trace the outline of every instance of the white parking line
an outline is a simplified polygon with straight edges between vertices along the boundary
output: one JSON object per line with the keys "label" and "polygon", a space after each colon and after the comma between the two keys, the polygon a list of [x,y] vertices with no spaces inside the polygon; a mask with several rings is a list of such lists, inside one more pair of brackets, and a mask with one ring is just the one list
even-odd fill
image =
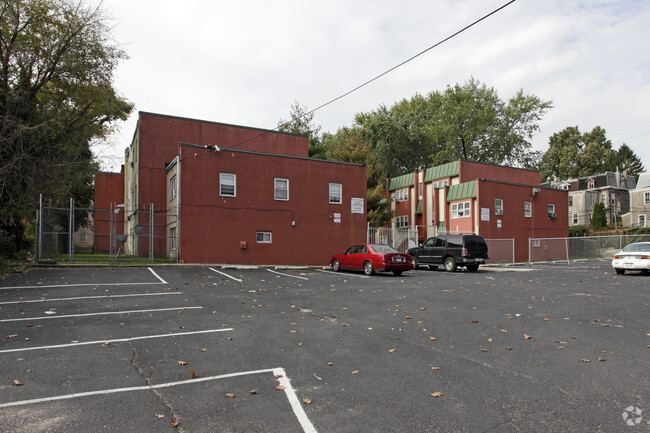
{"label": "white parking line", "polygon": [[285,276],[300,279],[304,280],[308,280],[308,278],[300,276],[290,275],[292,274],[287,274],[279,272],[269,269],[267,269],[267,271],[283,276]]}
{"label": "white parking line", "polygon": [[337,275],[342,277],[353,276],[351,277],[366,278],[371,278],[365,275],[361,275],[352,273],[346,273],[342,274],[338,272],[331,271],[320,269],[316,269],[316,270],[324,273]]}
{"label": "white parking line", "polygon": [[0,305],[18,304],[29,303],[42,303],[58,301],[78,300],[95,299],[107,299],[127,297],[155,296],[170,295],[181,295],[183,292],[163,292],[161,293],[150,293],[134,294],[112,295],[90,296],[79,297],[61,298],[46,298],[35,300],[26,300],[12,301],[0,302]]}
{"label": "white parking line", "polygon": [[21,348],[0,350],[0,353],[5,353],[26,351],[39,350],[44,350],[58,348],[70,347],[97,344],[101,344],[133,341],[160,338],[180,336],[200,334],[220,332],[233,331],[233,328],[221,328],[212,330],[194,331],[144,336],[118,339],[102,340],[83,342],[70,343],[57,345],[42,346]]}
{"label": "white parking line", "polygon": [[243,280],[236,278],[230,275],[223,272],[217,270],[213,268],[209,268],[210,270],[214,272],[222,275],[239,282],[242,283],[243,281]]}
{"label": "white parking line", "polygon": [[126,314],[139,313],[156,312],[169,311],[182,310],[201,309],[204,307],[198,306],[194,307],[183,307],[171,308],[159,309],[137,310],[130,310],[115,312],[104,312],[92,313],[61,315],[43,316],[28,318],[22,318],[6,319],[0,320],[0,322],[27,321],[50,319],[70,318],[75,317],[83,317],[92,316],[109,315]]}
{"label": "white parking line", "polygon": [[284,368],[275,368],[226,374],[201,378],[196,378],[182,381],[165,383],[161,384],[93,391],[26,400],[4,403],[0,404],[0,408],[23,406],[33,404],[64,400],[101,395],[107,395],[125,392],[151,390],[223,379],[242,376],[266,373],[273,373],[275,377],[284,388],[285,395],[289,401],[295,415],[302,427],[305,433],[318,433],[306,415],[287,376]]}
{"label": "white parking line", "polygon": [[0,287],[0,290],[22,289],[41,288],[52,288],[71,287],[94,286],[109,286],[140,285],[169,284],[163,279],[155,272],[150,268],[147,269],[160,281],[158,282],[144,282],[122,283],[82,283],[68,284],[46,285],[17,286],[10,286]]}

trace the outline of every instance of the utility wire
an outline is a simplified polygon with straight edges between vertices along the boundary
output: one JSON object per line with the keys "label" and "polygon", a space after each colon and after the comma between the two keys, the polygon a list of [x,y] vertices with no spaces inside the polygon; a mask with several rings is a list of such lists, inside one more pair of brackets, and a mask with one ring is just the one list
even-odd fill
{"label": "utility wire", "polygon": [[[299,117],[299,119],[306,117],[323,108],[347,96],[368,85],[395,70],[417,58],[448,41],[495,14],[499,12],[516,1],[517,0],[510,0],[510,1],[498,8],[487,14],[461,29],[450,35],[440,41],[396,65],[339,96],[332,99],[320,105]],[[289,121],[268,131],[265,131],[248,139],[242,141],[229,147],[234,148],[248,142],[256,139],[264,135],[290,123]]]}

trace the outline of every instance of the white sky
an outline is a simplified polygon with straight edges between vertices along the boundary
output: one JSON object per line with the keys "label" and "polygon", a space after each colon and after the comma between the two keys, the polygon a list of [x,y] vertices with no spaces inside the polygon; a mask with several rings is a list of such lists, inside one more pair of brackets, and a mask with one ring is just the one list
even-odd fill
{"label": "white sky", "polygon": [[[230,0],[103,0],[103,8],[112,18],[114,38],[130,56],[116,71],[115,89],[137,106],[131,117],[108,142],[95,148],[106,171],[118,171],[135,129],[138,110],[273,130],[280,119],[288,120],[291,103],[297,101],[310,110],[346,92],[434,44],[504,4],[508,0],[338,0],[320,1],[298,0]],[[316,112],[314,121],[325,132],[352,125],[356,113],[371,111],[419,93],[423,94],[474,78],[497,90],[501,99],[509,99],[519,89],[554,103],[554,107],[544,118],[533,141],[534,149],[547,151],[549,136],[569,126],[578,126],[583,133],[598,125],[605,128],[614,148],[628,143],[650,171],[650,25],[650,2],[643,0],[520,0],[451,40],[341,100]]]}

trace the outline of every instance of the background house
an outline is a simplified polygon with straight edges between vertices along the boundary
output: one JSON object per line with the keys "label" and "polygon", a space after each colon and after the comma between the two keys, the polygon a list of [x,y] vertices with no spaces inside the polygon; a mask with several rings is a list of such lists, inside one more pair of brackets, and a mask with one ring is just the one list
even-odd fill
{"label": "background house", "polygon": [[629,201],[630,205],[628,213],[622,215],[622,222],[625,227],[648,227],[648,216],[650,216],[650,172],[647,172],[640,174],[636,188],[629,190]]}
{"label": "background house", "polygon": [[[529,239],[563,237],[568,236],[568,204],[567,191],[540,186],[540,172],[516,168],[460,160],[388,180],[388,192],[395,215],[391,223],[393,228],[412,227],[417,229],[417,237],[420,242],[438,233],[477,233],[488,239],[515,239],[502,252],[495,243],[491,244],[490,256],[493,261],[512,260],[514,246],[514,260],[526,260],[529,256]],[[554,253],[554,247],[533,243],[533,247],[543,249],[550,258]]]}

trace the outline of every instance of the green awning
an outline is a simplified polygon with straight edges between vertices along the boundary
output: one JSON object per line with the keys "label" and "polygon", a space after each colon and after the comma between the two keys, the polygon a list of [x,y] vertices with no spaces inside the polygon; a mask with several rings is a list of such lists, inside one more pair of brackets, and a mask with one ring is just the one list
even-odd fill
{"label": "green awning", "polygon": [[390,179],[389,186],[389,191],[393,191],[407,187],[414,186],[414,173],[409,173],[407,174],[396,177]]}
{"label": "green awning", "polygon": [[422,214],[422,209],[423,207],[422,200],[418,200],[418,201],[415,214]]}
{"label": "green awning", "polygon": [[473,181],[450,186],[448,191],[447,198],[447,202],[451,202],[471,198],[477,198],[477,181],[475,180]]}
{"label": "green awning", "polygon": [[437,180],[442,179],[458,176],[460,163],[459,161],[455,161],[449,163],[433,167],[426,169],[424,176],[424,182],[427,183]]}

